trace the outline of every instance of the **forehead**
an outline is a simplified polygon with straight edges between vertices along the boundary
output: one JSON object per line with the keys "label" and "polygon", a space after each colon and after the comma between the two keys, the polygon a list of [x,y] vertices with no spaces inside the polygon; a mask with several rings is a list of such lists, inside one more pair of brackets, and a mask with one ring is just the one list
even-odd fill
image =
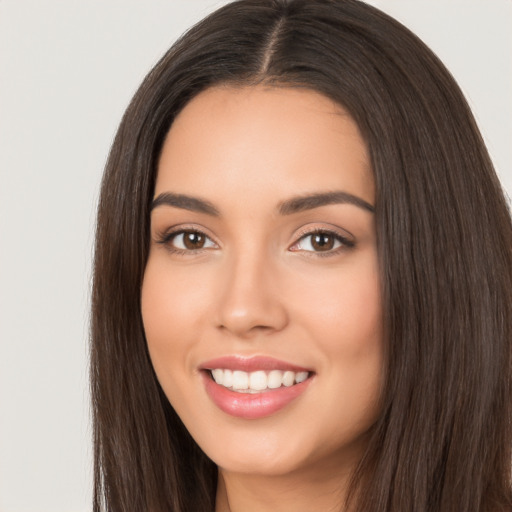
{"label": "forehead", "polygon": [[354,121],[342,107],[323,95],[307,89],[259,86],[245,87],[225,87],[208,88],[188,103],[175,120],[165,140],[159,163],[155,194],[167,192],[207,194],[210,198],[222,200],[224,195],[231,194],[246,201],[260,193],[264,198],[339,189],[359,196],[372,204],[374,200],[374,186],[366,146]]}

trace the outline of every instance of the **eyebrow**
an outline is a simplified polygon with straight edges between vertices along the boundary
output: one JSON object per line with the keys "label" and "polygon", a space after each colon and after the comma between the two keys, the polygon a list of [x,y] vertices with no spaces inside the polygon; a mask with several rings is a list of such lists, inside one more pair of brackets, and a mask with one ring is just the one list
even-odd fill
{"label": "eyebrow", "polygon": [[150,211],[162,205],[166,205],[218,217],[220,214],[219,210],[211,203],[203,199],[198,198],[182,194],[178,194],[167,192],[158,195],[151,203]]}
{"label": "eyebrow", "polygon": [[[294,197],[282,202],[278,206],[278,212],[282,215],[288,215],[332,204],[352,204],[374,214],[375,209],[372,205],[361,198],[352,194],[342,191],[329,192],[317,193]],[[150,207],[150,211],[162,205],[166,205],[217,217],[221,216],[219,210],[209,201],[188,195],[166,192],[158,195],[152,202]]]}
{"label": "eyebrow", "polygon": [[331,192],[318,193],[295,197],[280,203],[278,210],[281,215],[288,215],[332,204],[351,204],[373,213],[376,209],[371,204],[359,197],[343,191],[335,191]]}

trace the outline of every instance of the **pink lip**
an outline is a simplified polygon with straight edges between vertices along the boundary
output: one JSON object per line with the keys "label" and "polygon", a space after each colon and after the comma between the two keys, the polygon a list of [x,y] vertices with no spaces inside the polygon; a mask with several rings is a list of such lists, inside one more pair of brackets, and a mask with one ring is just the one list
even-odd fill
{"label": "pink lip", "polygon": [[300,383],[289,387],[282,387],[253,394],[235,392],[215,383],[208,370],[218,368],[244,371],[249,372],[259,370],[269,371],[275,369],[284,371],[288,370],[296,372],[311,370],[271,358],[259,356],[247,358],[236,356],[227,356],[208,361],[201,365],[201,372],[206,391],[210,398],[219,409],[232,416],[247,419],[258,419],[274,414],[285,407],[304,392],[312,381],[312,376]]}
{"label": "pink lip", "polygon": [[207,370],[219,368],[222,369],[239,370],[249,372],[260,370],[269,371],[276,370],[300,372],[305,371],[311,371],[310,369],[302,367],[272,358],[265,356],[253,356],[249,357],[239,356],[225,356],[206,361],[200,365],[200,369]]}

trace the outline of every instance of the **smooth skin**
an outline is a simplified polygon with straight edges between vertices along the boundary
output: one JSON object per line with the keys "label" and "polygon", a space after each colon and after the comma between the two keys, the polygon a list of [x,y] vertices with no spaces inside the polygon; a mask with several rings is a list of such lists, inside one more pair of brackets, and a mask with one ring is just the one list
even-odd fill
{"label": "smooth skin", "polygon": [[[142,289],[142,314],[151,359],[165,394],[198,444],[219,467],[217,512],[340,511],[348,476],[365,448],[367,433],[379,415],[378,403],[382,385],[383,363],[381,304],[374,214],[375,190],[367,149],[354,120],[338,105],[318,93],[306,89],[259,86],[246,87],[215,87],[200,93],[182,110],[168,133],[159,162],[154,199],[165,193],[189,197],[172,205],[159,199],[151,213],[151,246]],[[206,394],[201,366],[205,361],[226,355],[267,356],[312,370],[312,380],[303,393],[280,411],[259,419],[236,418],[220,410]],[[319,200],[308,203],[292,200],[314,195]],[[326,200],[323,194],[343,192]]]}

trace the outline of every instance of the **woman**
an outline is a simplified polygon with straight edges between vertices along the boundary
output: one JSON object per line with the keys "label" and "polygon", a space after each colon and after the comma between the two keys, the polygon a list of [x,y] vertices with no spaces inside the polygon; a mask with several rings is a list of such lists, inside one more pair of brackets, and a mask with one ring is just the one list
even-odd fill
{"label": "woman", "polygon": [[208,511],[264,510],[465,511],[509,510],[511,506],[511,225],[504,197],[472,116],[456,84],[437,58],[407,29],[375,9],[355,0],[245,0],[225,6],[197,25],[172,47],[146,78],[124,116],[106,167],[99,207],[93,297],[92,344],[92,386],[95,428],[95,510]]}

